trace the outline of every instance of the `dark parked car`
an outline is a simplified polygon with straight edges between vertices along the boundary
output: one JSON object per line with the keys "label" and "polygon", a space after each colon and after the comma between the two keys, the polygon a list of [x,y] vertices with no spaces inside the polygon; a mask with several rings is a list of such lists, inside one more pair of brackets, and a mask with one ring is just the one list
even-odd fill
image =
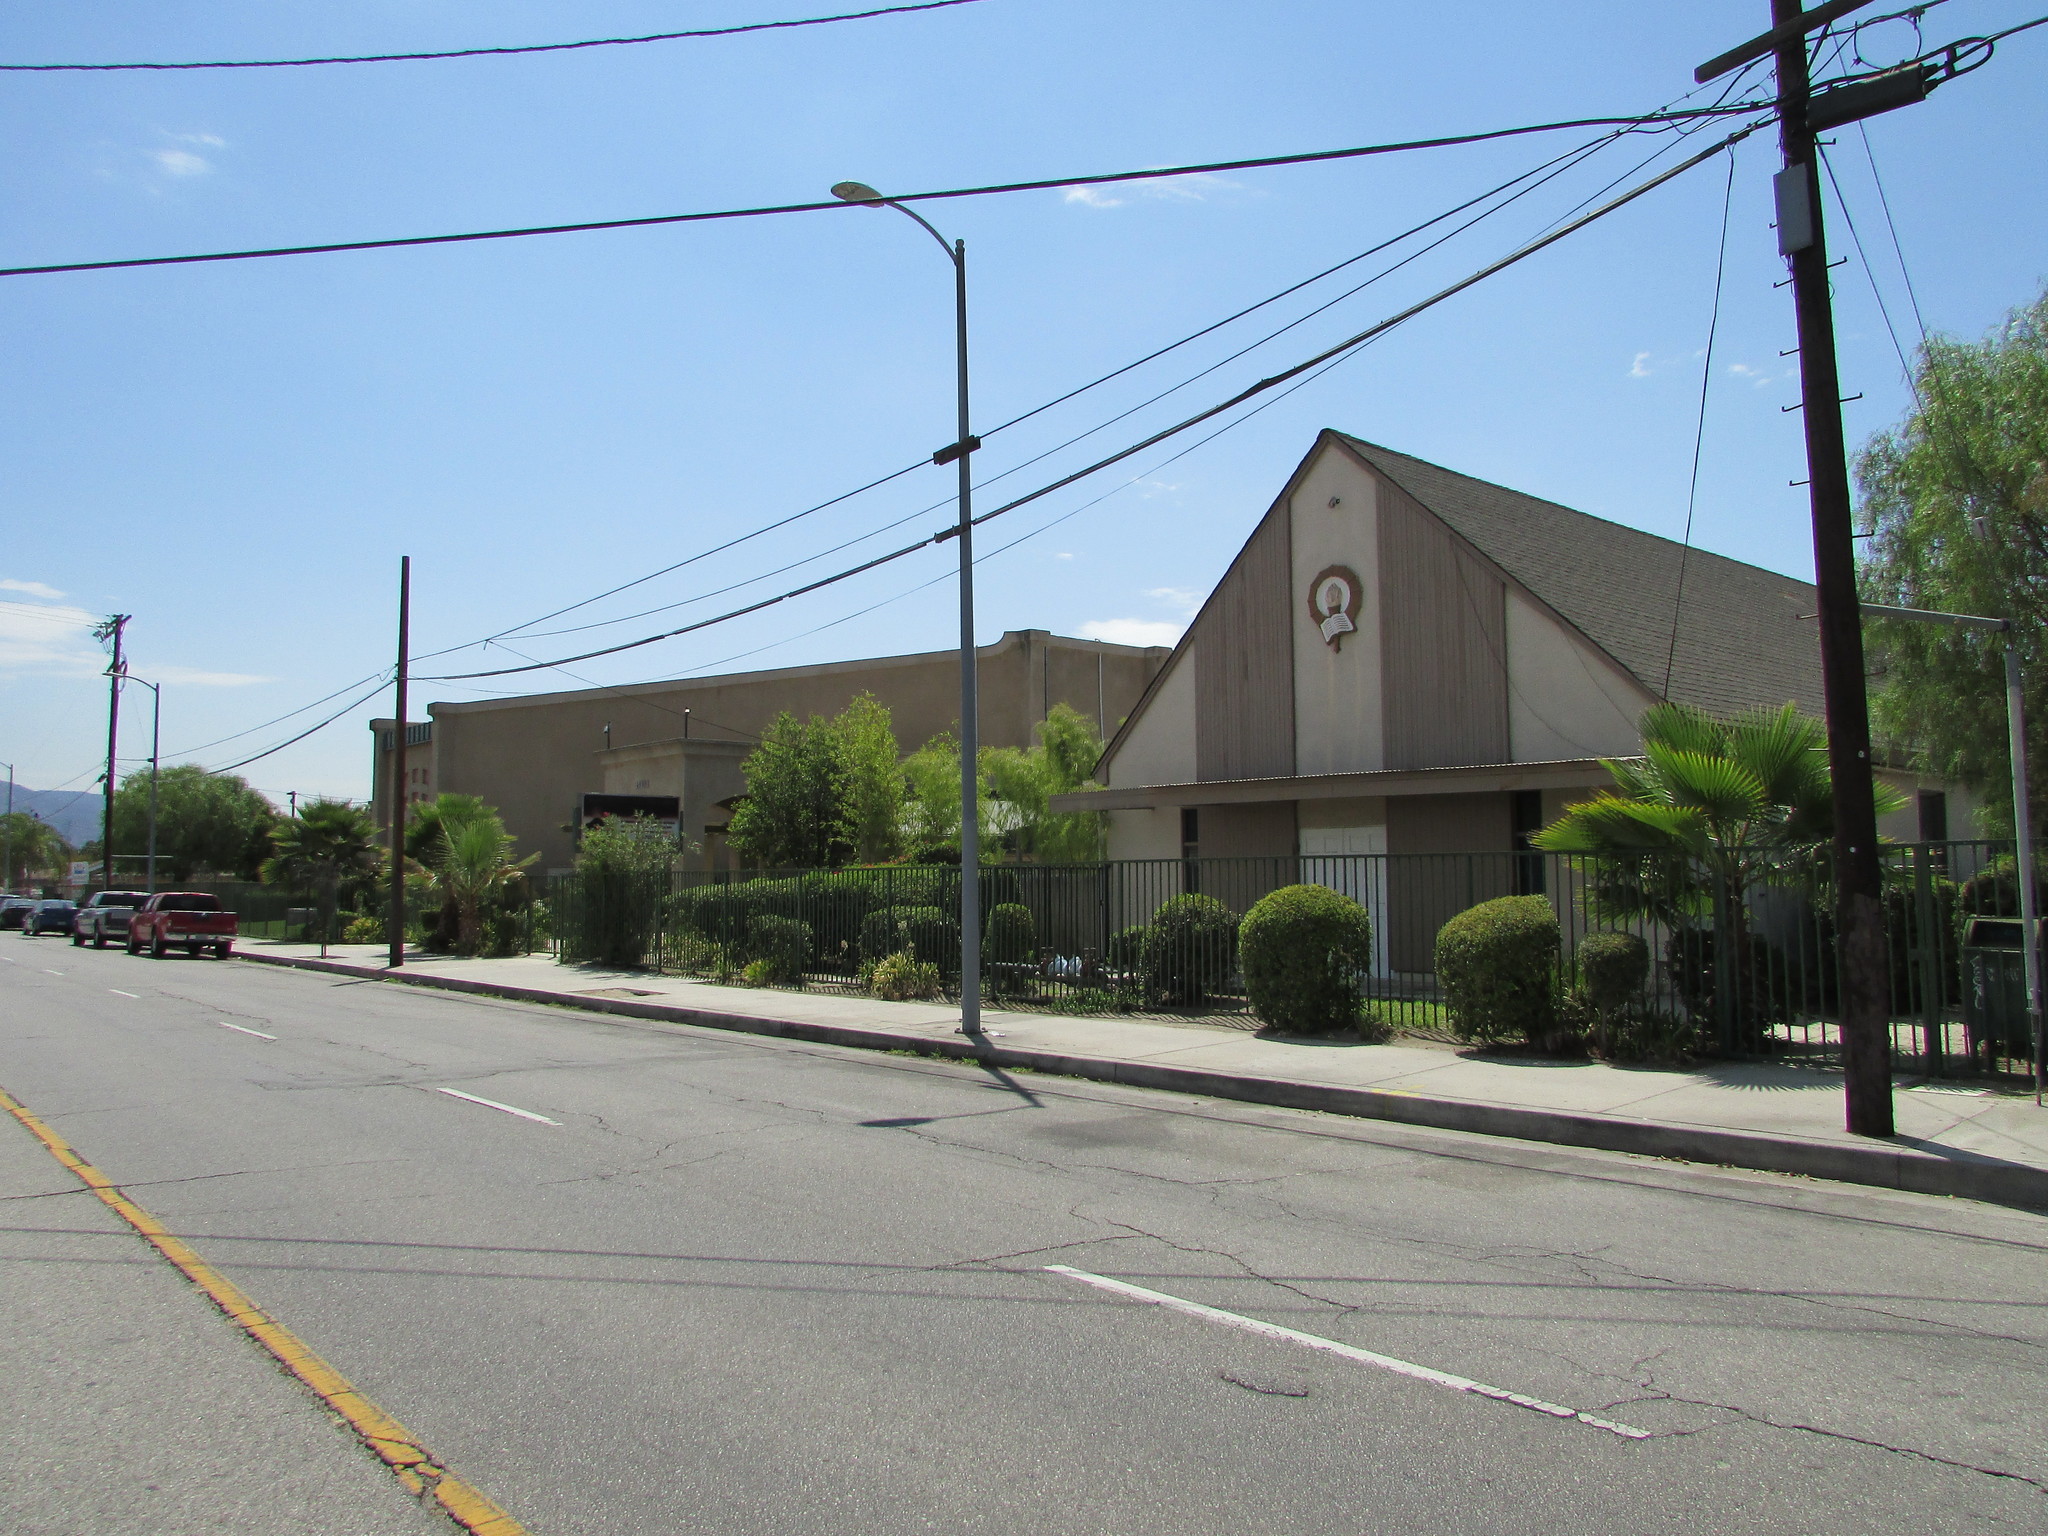
{"label": "dark parked car", "polygon": [[74,903],[65,899],[46,899],[38,902],[24,924],[24,937],[33,937],[48,933],[60,933],[68,936],[72,931],[77,909]]}
{"label": "dark parked car", "polygon": [[36,899],[31,897],[9,896],[0,899],[0,930],[23,927],[27,916],[37,904]]}

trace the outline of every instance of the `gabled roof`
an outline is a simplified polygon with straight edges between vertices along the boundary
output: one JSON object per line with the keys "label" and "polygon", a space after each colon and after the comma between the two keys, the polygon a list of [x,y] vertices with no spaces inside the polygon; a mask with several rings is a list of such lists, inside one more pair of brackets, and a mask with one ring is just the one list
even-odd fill
{"label": "gabled roof", "polygon": [[1659,537],[1475,478],[1345,434],[1331,434],[1433,513],[1492,563],[1599,646],[1651,692],[1722,714],[1792,702],[1816,717],[1824,711],[1817,626],[1805,616],[1815,611],[1815,589],[1806,582]]}

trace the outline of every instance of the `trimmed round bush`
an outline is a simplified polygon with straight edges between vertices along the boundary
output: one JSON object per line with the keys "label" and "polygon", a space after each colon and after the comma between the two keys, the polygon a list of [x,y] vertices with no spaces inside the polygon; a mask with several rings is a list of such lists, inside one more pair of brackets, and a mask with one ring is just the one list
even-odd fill
{"label": "trimmed round bush", "polygon": [[984,964],[1029,962],[1036,957],[1037,941],[1035,921],[1029,908],[1021,903],[1003,903],[995,906],[987,914],[984,924],[982,948]]}
{"label": "trimmed round bush", "polygon": [[1191,894],[1168,899],[1158,910],[1148,931],[1142,965],[1148,991],[1166,1002],[1189,1006],[1199,1005],[1224,986],[1235,967],[1238,919],[1224,904],[1209,895]]}
{"label": "trimmed round bush", "polygon": [[1651,959],[1647,943],[1635,933],[1592,933],[1581,940],[1576,951],[1578,974],[1587,1001],[1603,1018],[1614,1014],[1636,998],[1648,979]]}
{"label": "trimmed round bush", "polygon": [[1118,931],[1110,936],[1106,957],[1109,966],[1120,971],[1137,971],[1141,969],[1149,931],[1145,925],[1135,925]]}
{"label": "trimmed round bush", "polygon": [[812,957],[813,935],[809,925],[797,919],[775,916],[754,917],[749,927],[747,948],[750,960],[747,970],[751,982],[757,972],[767,982],[785,982],[800,979]]}
{"label": "trimmed round bush", "polygon": [[1439,930],[1435,950],[1436,975],[1453,1030],[1460,1038],[1486,1043],[1535,1042],[1547,1038],[1554,1020],[1553,987],[1561,940],[1559,922],[1548,900],[1540,896],[1503,897],[1482,903],[1452,918]]}
{"label": "trimmed round bush", "polygon": [[874,962],[899,951],[904,945],[899,931],[900,923],[897,907],[886,907],[867,913],[860,926],[858,941],[858,955],[863,962]]}
{"label": "trimmed round bush", "polygon": [[1363,906],[1340,893],[1318,885],[1293,885],[1271,892],[1256,903],[1244,917],[1238,933],[1241,969],[1252,1010],[1266,1024],[1293,1033],[1311,1035],[1335,1033],[1354,1027],[1360,1018],[1360,976],[1372,966],[1371,921]]}

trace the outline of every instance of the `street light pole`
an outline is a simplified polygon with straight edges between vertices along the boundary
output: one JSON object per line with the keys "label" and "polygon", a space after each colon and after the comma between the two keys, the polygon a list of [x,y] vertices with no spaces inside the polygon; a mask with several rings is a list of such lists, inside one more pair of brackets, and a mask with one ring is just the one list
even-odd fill
{"label": "street light pole", "polygon": [[[130,675],[128,680],[151,689],[153,696],[152,725],[152,748],[150,758],[150,792],[148,818],[147,890],[152,896],[156,891],[159,759],[160,751],[160,716],[161,694],[160,685]],[[107,883],[112,886],[111,872]]]}
{"label": "street light pole", "polygon": [[0,765],[5,767],[7,774],[7,808],[4,822],[0,822],[0,890],[12,891],[12,824],[14,792],[14,766],[11,762]]}
{"label": "street light pole", "polygon": [[975,1038],[983,1034],[981,1018],[979,850],[978,827],[978,686],[974,626],[971,477],[971,453],[981,446],[970,430],[967,268],[964,241],[949,242],[917,212],[860,182],[834,184],[832,194],[849,203],[896,209],[927,230],[946,253],[955,270],[957,436],[953,443],[932,454],[934,464],[958,461],[956,538],[959,542],[961,823],[961,1033]]}

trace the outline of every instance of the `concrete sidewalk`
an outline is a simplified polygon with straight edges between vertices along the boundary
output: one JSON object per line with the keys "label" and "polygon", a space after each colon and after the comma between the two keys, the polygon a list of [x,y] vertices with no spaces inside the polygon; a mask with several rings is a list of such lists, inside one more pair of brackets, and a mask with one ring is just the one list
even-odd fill
{"label": "concrete sidewalk", "polygon": [[910,1049],[1141,1086],[1533,1140],[1714,1163],[2048,1208],[2048,1114],[2030,1096],[1968,1082],[1902,1083],[1896,1095],[1897,1137],[1879,1142],[1844,1132],[1840,1075],[1824,1068],[1775,1063],[1712,1063],[1679,1070],[1477,1052],[1421,1041],[1365,1046],[1267,1037],[1237,1029],[1187,1023],[990,1010],[984,1020],[992,1038],[977,1047],[958,1035],[958,1009],[845,995],[726,986],[695,979],[559,964],[544,955],[486,961],[411,955],[401,972],[388,972],[381,947],[337,944],[321,962],[317,946],[247,941],[242,958],[667,1021],[879,1049]]}

